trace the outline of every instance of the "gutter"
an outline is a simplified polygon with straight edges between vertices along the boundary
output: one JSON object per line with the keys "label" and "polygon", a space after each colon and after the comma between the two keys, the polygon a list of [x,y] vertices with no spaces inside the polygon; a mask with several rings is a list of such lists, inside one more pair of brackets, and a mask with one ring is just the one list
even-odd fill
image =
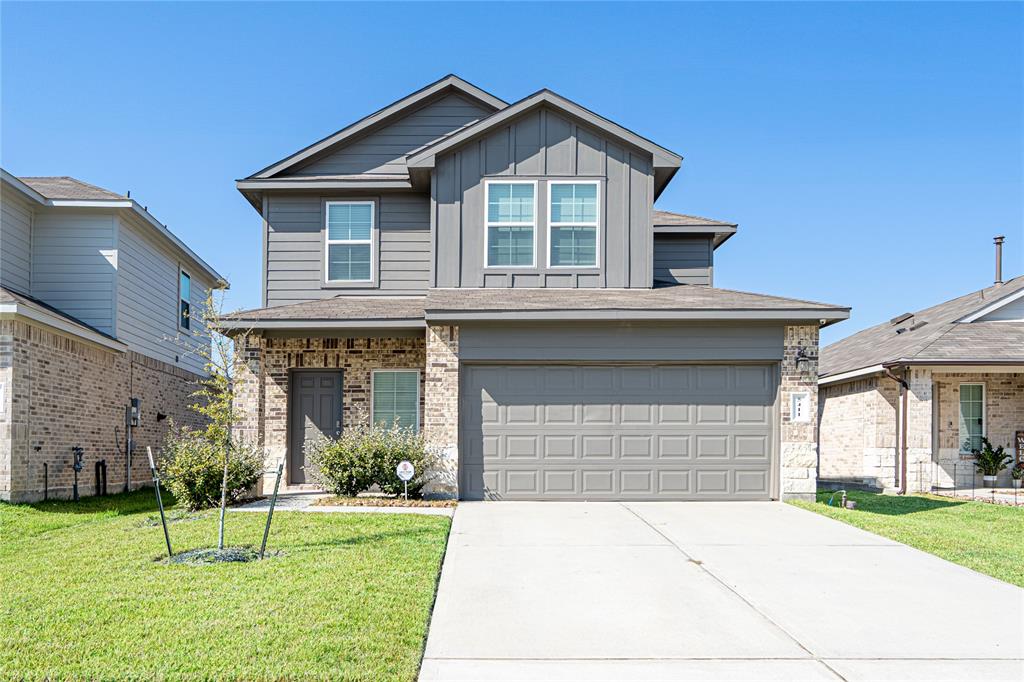
{"label": "gutter", "polygon": [[[898,383],[900,387],[900,406],[897,417],[898,445],[898,453],[900,475],[897,495],[905,495],[907,491],[907,437],[909,385],[905,378],[906,370],[905,365],[903,369],[904,377],[900,377],[893,373],[889,365],[883,368],[884,375]],[[891,367],[900,367],[895,365]]]}

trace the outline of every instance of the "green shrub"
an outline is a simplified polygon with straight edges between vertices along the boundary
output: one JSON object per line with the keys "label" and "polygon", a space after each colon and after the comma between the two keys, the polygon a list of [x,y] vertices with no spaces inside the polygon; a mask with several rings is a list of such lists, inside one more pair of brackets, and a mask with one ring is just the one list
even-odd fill
{"label": "green shrub", "polygon": [[[204,432],[192,430],[187,427],[177,428],[172,427],[168,432],[161,461],[161,473],[165,483],[174,496],[192,510],[196,510],[219,506],[223,473],[223,445],[212,443],[204,436]],[[259,448],[245,443],[235,443],[229,457],[227,496],[228,502],[235,502],[257,483],[263,472],[263,454]]]}
{"label": "green shrub", "polygon": [[396,474],[396,466],[403,460],[409,460],[417,471],[408,488],[410,495],[419,495],[430,478],[436,459],[432,450],[426,446],[423,436],[398,425],[387,426],[383,424],[368,425],[360,420],[355,425],[346,427],[340,437],[332,438],[322,437],[306,444],[306,456],[311,465],[307,469],[307,475],[325,489],[337,495],[354,496],[376,485],[386,494],[401,494],[405,488]]}

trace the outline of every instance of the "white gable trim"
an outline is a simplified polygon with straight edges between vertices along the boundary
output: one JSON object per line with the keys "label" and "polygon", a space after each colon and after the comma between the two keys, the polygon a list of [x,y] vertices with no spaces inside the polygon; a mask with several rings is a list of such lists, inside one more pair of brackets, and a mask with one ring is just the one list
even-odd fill
{"label": "white gable trim", "polygon": [[958,320],[957,323],[969,323],[974,322],[1003,307],[1023,298],[1024,298],[1024,287],[1018,291],[994,302]]}

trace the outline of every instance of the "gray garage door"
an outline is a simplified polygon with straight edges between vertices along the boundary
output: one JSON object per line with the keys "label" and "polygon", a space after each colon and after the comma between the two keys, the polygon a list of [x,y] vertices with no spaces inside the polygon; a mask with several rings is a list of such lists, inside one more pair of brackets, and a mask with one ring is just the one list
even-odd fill
{"label": "gray garage door", "polygon": [[463,499],[579,499],[602,500],[633,499],[768,499],[772,494],[775,429],[775,370],[773,365],[628,366],[568,365],[468,365],[463,368],[460,487]]}

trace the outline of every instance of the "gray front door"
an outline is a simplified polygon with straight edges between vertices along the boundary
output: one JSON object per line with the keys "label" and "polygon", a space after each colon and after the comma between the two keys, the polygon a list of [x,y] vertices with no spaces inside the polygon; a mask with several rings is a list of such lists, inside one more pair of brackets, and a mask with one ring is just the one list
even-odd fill
{"label": "gray front door", "polygon": [[460,457],[460,495],[465,499],[577,499],[600,500],[644,499],[761,500],[771,498],[777,436],[775,426],[776,367],[772,365],[466,365],[463,370]]}
{"label": "gray front door", "polygon": [[342,421],[342,373],[338,371],[312,372],[299,371],[292,375],[290,398],[290,431],[288,460],[289,482],[295,484],[305,483],[307,479],[304,468],[308,464],[305,454],[305,443],[322,435],[335,436],[341,433]]}

